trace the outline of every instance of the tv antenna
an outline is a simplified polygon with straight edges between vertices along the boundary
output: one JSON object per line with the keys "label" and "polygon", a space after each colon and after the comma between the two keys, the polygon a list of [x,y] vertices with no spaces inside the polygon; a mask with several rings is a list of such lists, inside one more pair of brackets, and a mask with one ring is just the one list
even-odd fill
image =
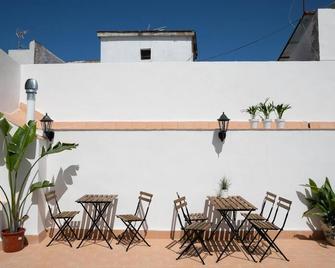
{"label": "tv antenna", "polygon": [[18,39],[18,49],[24,48],[22,47],[22,43],[21,41],[25,38],[23,37],[27,34],[28,30],[21,30],[17,29],[16,31],[16,35]]}
{"label": "tv antenna", "polygon": [[164,31],[167,27],[168,26],[163,26],[161,27],[159,27],[152,30],[156,31]]}

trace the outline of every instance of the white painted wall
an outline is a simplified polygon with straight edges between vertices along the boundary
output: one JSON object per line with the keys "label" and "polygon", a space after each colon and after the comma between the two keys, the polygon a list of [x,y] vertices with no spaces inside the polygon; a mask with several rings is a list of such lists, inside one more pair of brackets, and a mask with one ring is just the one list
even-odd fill
{"label": "white painted wall", "polygon": [[140,49],[151,49],[151,60],[145,60],[145,62],[166,61],[193,61],[192,38],[187,36],[157,37],[145,37],[101,37],[100,47],[101,53],[101,62],[105,63],[108,62],[137,62],[141,61]]}
{"label": "white painted wall", "polygon": [[15,110],[18,106],[20,93],[19,94],[20,78],[20,66],[12,59],[2,50],[0,48],[0,112],[11,112]]}
{"label": "white painted wall", "polygon": [[[134,120],[156,120],[160,121],[169,120],[216,120],[223,110],[233,120],[248,120],[248,115],[240,111],[245,108],[269,97],[276,102],[290,103],[293,108],[284,115],[288,120],[325,121],[332,121],[335,117],[335,111],[333,101],[335,97],[335,83],[334,76],[335,62],[325,61],[323,62],[225,62],[145,63],[72,64],[22,65],[21,88],[23,88],[26,79],[32,77],[38,80],[39,86],[37,97],[37,110],[49,113],[54,120],[61,121],[91,121]],[[25,92],[21,89],[21,101],[26,100]]]}
{"label": "white painted wall", "polygon": [[16,49],[8,50],[8,55],[18,63],[21,64],[34,64],[35,46],[35,41],[31,41],[29,44],[29,48],[27,49]]}
{"label": "white painted wall", "polygon": [[[310,176],[320,183],[324,181],[325,176],[329,176],[334,186],[335,179],[334,160],[335,140],[334,132],[320,131],[230,131],[221,153],[217,154],[222,145],[212,131],[103,131],[93,132],[56,132],[56,138],[63,141],[80,143],[75,151],[48,157],[48,174],[56,180],[56,189],[61,195],[60,204],[63,209],[83,209],[73,201],[87,193],[119,194],[117,214],[134,212],[139,190],[143,190],[154,194],[152,205],[148,218],[149,230],[170,230],[172,215],[173,201],[176,197],[176,191],[186,195],[192,212],[203,211],[206,195],[215,195],[220,178],[225,174],[232,182],[230,194],[237,194],[243,196],[259,207],[266,191],[274,192],[293,201],[292,209],[287,224],[287,230],[300,230],[309,229],[302,214],[306,208],[298,199],[297,192],[304,192],[303,185]],[[114,228],[119,229],[124,228],[117,219]],[[76,219],[81,220],[82,212]]]}
{"label": "white painted wall", "polygon": [[320,60],[335,60],[335,9],[318,9],[319,36],[320,56]]}

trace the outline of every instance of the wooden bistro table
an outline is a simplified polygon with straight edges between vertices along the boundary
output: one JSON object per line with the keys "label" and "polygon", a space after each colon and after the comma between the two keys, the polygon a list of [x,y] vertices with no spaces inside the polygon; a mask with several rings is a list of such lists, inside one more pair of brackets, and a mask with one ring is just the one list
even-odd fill
{"label": "wooden bistro table", "polygon": [[[113,231],[110,227],[105,218],[105,213],[108,207],[114,202],[118,195],[89,195],[87,194],[75,201],[80,204],[81,204],[84,210],[88,216],[92,221],[91,225],[81,241],[77,248],[79,248],[85,240],[87,240],[92,233],[95,227],[97,229],[104,239],[108,245],[111,250],[112,248],[108,240],[100,228],[98,224],[101,219],[104,222],[114,238],[118,239],[117,238]],[[87,204],[92,204],[93,208],[90,214],[87,208]]]}
{"label": "wooden bistro table", "polygon": [[[248,254],[250,255],[254,262],[256,262],[250,251],[249,251],[242,238],[239,234],[240,229],[244,224],[251,212],[256,210],[257,208],[240,196],[231,196],[226,198],[218,197],[209,197],[210,202],[214,207],[215,209],[219,211],[222,217],[214,230],[213,235],[217,230],[224,219],[231,230],[231,235],[230,239],[225,247],[219,256],[216,262],[219,262],[222,256],[226,251],[233,240],[239,240],[242,244]],[[234,226],[233,219],[229,216],[230,212],[236,213],[237,212],[241,212],[244,211],[248,213],[244,219],[239,226]]]}

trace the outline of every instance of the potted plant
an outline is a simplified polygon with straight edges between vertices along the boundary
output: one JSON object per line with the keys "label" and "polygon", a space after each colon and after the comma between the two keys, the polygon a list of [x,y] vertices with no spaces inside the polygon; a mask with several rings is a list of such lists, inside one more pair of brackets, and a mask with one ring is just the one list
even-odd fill
{"label": "potted plant", "polygon": [[260,115],[263,121],[264,128],[269,129],[271,128],[272,121],[270,118],[271,113],[274,111],[274,106],[273,102],[269,102],[269,98],[267,98],[264,102],[260,102],[258,105],[258,111],[262,114]]}
{"label": "potted plant", "polygon": [[258,111],[258,106],[256,105],[251,105],[253,106],[249,106],[245,111],[246,112],[249,114],[251,118],[249,119],[250,125],[250,127],[256,129],[254,128],[258,128],[258,124],[259,120],[257,119],[256,118],[257,115],[259,110]]}
{"label": "potted plant", "polygon": [[50,187],[55,185],[47,180],[36,182],[31,179],[30,174],[33,169],[39,161],[44,157],[51,154],[59,153],[65,150],[70,150],[75,148],[79,145],[59,142],[53,146],[51,145],[46,149],[43,145],[41,153],[28,169],[21,168],[21,164],[27,152],[29,145],[33,143],[36,139],[36,121],[30,121],[22,127],[18,127],[14,133],[10,133],[12,127],[0,112],[0,138],[4,139],[3,155],[8,173],[8,189],[5,189],[2,182],[0,186],[0,203],[3,209],[7,225],[7,229],[1,231],[3,250],[6,252],[14,252],[22,249],[24,245],[24,236],[25,230],[23,227],[24,222],[30,217],[26,214],[25,205],[26,201],[31,194],[39,189]]}
{"label": "potted plant", "polygon": [[224,177],[222,177],[219,183],[219,189],[218,196],[223,197],[228,197],[228,190],[231,184],[229,180],[225,175]]}
{"label": "potted plant", "polygon": [[307,200],[309,209],[304,212],[303,216],[307,217],[312,216],[316,216],[321,218],[321,229],[323,232],[326,239],[331,245],[335,246],[335,194],[330,183],[328,178],[326,177],[324,184],[319,188],[316,183],[311,179],[309,179],[309,183],[303,186],[310,188],[310,192],[306,199]]}
{"label": "potted plant", "polygon": [[277,119],[275,120],[276,122],[277,128],[284,128],[285,126],[285,121],[282,117],[285,111],[286,111],[292,108],[291,107],[289,104],[278,104],[274,107],[277,115]]}

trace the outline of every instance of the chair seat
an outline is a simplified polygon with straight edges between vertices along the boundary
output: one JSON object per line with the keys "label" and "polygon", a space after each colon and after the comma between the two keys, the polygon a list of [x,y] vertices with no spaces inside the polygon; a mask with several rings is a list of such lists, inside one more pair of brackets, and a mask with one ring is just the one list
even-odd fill
{"label": "chair seat", "polygon": [[192,213],[188,216],[190,216],[191,223],[193,221],[204,221],[208,219],[203,213]]}
{"label": "chair seat", "polygon": [[126,214],[122,215],[117,215],[117,217],[126,222],[141,221],[144,219],[142,218],[141,218],[135,215],[129,214]]}
{"label": "chair seat", "polygon": [[187,228],[184,229],[188,230],[201,231],[206,231],[210,229],[211,228],[211,224],[207,222],[195,222],[185,227]]}
{"label": "chair seat", "polygon": [[72,218],[76,216],[76,215],[80,213],[79,211],[64,211],[62,212],[55,215],[54,214],[54,218],[62,219],[67,218]]}
{"label": "chair seat", "polygon": [[261,221],[255,220],[257,221],[250,221],[251,224],[255,227],[260,228],[258,229],[269,230],[277,230],[281,229],[274,224],[270,222],[266,221]]}
{"label": "chair seat", "polygon": [[[264,221],[267,219],[262,216],[256,213],[252,213],[250,214],[249,215],[247,219],[250,220],[257,220]],[[248,213],[242,213],[240,214],[244,217],[247,217]]]}

